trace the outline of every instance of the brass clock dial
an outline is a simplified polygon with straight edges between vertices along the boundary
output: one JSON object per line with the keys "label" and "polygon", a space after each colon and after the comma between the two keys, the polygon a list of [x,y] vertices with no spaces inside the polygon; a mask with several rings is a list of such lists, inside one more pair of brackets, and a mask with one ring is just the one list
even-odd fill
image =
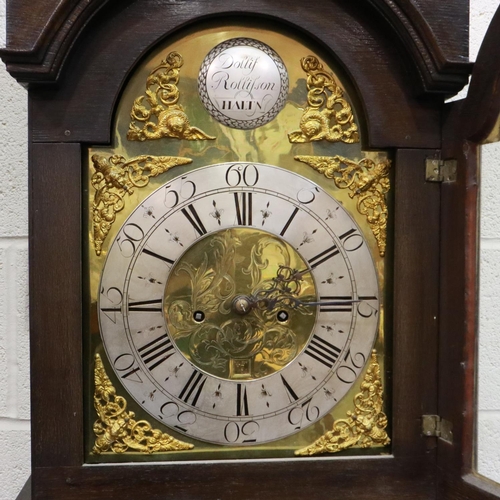
{"label": "brass clock dial", "polygon": [[313,182],[293,172],[265,164],[236,162],[212,165],[191,171],[158,188],[137,207],[123,224],[109,250],[102,274],[98,307],[100,328],[105,350],[119,380],[138,403],[157,420],[187,436],[222,445],[255,445],[289,436],[318,421],[334,407],[354,383],[368,359],[376,337],[379,315],[379,293],[376,270],[367,244],[357,224],[335,199]]}

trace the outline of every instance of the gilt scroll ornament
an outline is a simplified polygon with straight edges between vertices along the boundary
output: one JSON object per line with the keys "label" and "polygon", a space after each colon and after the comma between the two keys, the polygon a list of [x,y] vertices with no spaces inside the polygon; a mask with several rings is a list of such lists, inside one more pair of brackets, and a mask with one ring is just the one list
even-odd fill
{"label": "gilt scroll ornament", "polygon": [[95,381],[94,404],[98,417],[94,424],[93,429],[96,436],[96,440],[93,449],[93,453],[99,455],[105,452],[111,452],[120,454],[128,451],[148,454],[193,449],[193,445],[178,440],[167,434],[155,429],[145,420],[135,420],[135,413],[127,410],[127,403],[125,398],[116,395],[116,391],[105,371],[100,355],[95,354],[95,370],[94,375]]}
{"label": "gilt scroll ornament", "polygon": [[359,142],[359,135],[350,104],[346,100],[343,95],[343,90],[335,83],[333,74],[327,72],[315,56],[308,56],[301,59],[301,67],[307,74],[307,106],[300,120],[299,129],[288,134],[290,143],[302,143],[325,140],[329,142],[341,142],[350,144]]}
{"label": "gilt scroll ornament", "polygon": [[95,252],[99,256],[102,251],[102,245],[116,219],[116,213],[122,210],[125,205],[124,194],[132,194],[135,188],[142,188],[148,185],[151,177],[155,177],[166,172],[175,166],[189,164],[193,160],[182,157],[156,156],[143,155],[127,160],[122,155],[114,155],[107,157],[94,153],[92,160],[95,171],[91,179],[91,183],[95,191],[94,199],[92,205],[92,212],[93,236]]}
{"label": "gilt scroll ornament", "polygon": [[[182,56],[176,52],[170,52],[167,56],[157,67],[152,70],[147,79],[145,94],[135,99],[130,115],[131,121],[127,135],[127,139],[131,141],[140,141],[160,139],[164,137],[191,140],[214,140],[215,137],[210,136],[201,130],[191,125],[182,105],[178,104],[180,93],[178,86],[180,69],[184,62]],[[142,127],[137,125],[135,121],[142,122]],[[147,102],[147,107],[143,103],[145,98]]]}
{"label": "gilt scroll ornament", "polygon": [[326,453],[336,453],[354,446],[358,446],[362,448],[369,448],[376,445],[385,446],[390,445],[390,438],[385,430],[388,423],[387,417],[383,411],[383,389],[380,372],[380,368],[375,349],[371,355],[371,362],[361,384],[361,392],[354,397],[354,411],[347,411],[347,419],[339,419],[334,422],[332,430],[325,434],[309,446],[295,451],[296,456],[311,456]]}
{"label": "gilt scroll ornament", "polygon": [[349,198],[356,198],[358,212],[366,217],[378,244],[379,252],[382,257],[386,254],[387,220],[388,213],[386,196],[390,188],[389,174],[391,162],[387,160],[376,162],[366,157],[357,162],[341,156],[328,157],[324,156],[295,156],[295,160],[305,163],[326,177],[333,180],[339,189],[349,189]]}

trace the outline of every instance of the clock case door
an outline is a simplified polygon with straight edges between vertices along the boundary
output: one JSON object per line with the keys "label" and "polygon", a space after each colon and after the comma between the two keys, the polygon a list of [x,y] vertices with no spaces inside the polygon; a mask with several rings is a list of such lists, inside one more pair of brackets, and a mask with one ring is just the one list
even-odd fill
{"label": "clock case door", "polygon": [[[12,75],[29,86],[30,278],[32,398],[32,482],[22,495],[33,498],[112,499],[137,497],[186,499],[241,498],[378,498],[496,498],[495,492],[485,493],[471,471],[474,394],[476,231],[475,144],[489,137],[499,110],[498,69],[487,64],[496,47],[491,41],[475,70],[470,97],[464,102],[444,105],[444,95],[456,92],[466,81],[472,66],[466,62],[467,1],[448,2],[444,13],[435,0],[421,1],[418,9],[409,2],[366,1],[362,2],[320,1],[311,6],[292,0],[281,10],[275,2],[252,0],[237,6],[226,0],[197,2],[117,1],[37,1],[8,1],[8,45],[1,53]],[[208,16],[231,20],[236,16],[260,17],[301,30],[334,53],[356,85],[367,119],[367,149],[391,149],[394,158],[393,209],[392,227],[394,274],[392,369],[390,375],[392,410],[391,457],[315,459],[264,462],[83,466],[83,415],[82,264],[85,259],[82,240],[83,150],[88,144],[109,144],[114,106],[126,79],[143,55],[169,33]],[[458,159],[457,182],[439,184],[425,181],[425,159],[438,157]],[[453,423],[453,444],[422,435],[422,415],[437,413]],[[482,124],[476,116],[488,116]]]}
{"label": "clock case door", "polygon": [[479,164],[478,145],[500,141],[500,69],[499,58],[500,36],[500,8],[498,8],[487,31],[474,66],[466,99],[449,103],[445,107],[444,113],[441,157],[457,160],[457,182],[444,182],[441,186],[441,237],[439,350],[438,387],[438,414],[453,424],[452,444],[439,439],[437,460],[438,498],[482,500],[500,498],[500,485],[475,474],[476,448],[476,387],[478,331],[477,319],[478,311],[478,192],[479,186],[478,170]]}

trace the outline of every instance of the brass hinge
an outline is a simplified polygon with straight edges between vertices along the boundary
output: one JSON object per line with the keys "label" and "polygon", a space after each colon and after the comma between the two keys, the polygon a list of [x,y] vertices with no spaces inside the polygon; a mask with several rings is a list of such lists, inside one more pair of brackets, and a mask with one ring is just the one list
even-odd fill
{"label": "brass hinge", "polygon": [[457,177],[457,160],[451,159],[444,160],[433,158],[427,158],[425,163],[426,171],[426,180],[430,182],[452,182],[456,181]]}
{"label": "brass hinge", "polygon": [[447,442],[451,444],[453,442],[452,423],[444,419],[437,415],[422,415],[422,431],[424,436],[431,437],[438,437]]}

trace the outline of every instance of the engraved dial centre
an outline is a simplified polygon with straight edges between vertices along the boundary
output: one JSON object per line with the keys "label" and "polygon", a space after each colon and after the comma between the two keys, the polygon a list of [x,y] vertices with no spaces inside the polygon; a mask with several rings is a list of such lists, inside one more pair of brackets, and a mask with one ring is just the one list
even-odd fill
{"label": "engraved dial centre", "polygon": [[[263,230],[252,228],[232,228],[215,232],[199,240],[188,249],[172,269],[165,289],[164,312],[170,335],[177,347],[186,358],[198,368],[212,375],[231,380],[251,380],[267,376],[280,370],[294,360],[303,350],[308,342],[316,320],[317,308],[300,306],[302,302],[315,300],[316,294],[314,281],[310,273],[299,273],[309,266],[295,249],[282,239]],[[204,314],[204,321],[196,321],[196,314]],[[283,312],[287,313],[287,322],[283,321]]]}

